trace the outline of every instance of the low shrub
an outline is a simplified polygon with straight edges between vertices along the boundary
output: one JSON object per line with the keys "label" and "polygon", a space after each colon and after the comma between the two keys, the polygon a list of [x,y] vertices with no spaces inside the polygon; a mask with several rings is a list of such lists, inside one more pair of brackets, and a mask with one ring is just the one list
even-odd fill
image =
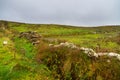
{"label": "low shrub", "polygon": [[[46,65],[52,73],[52,75],[55,79],[66,80],[107,80],[105,79],[114,80],[112,79],[116,80],[120,78],[118,74],[120,73],[120,71],[116,71],[118,70],[120,65],[119,64],[120,62],[113,58],[113,59],[108,58],[110,57],[105,56],[98,58],[98,59],[94,57],[89,57],[80,50],[78,49],[73,49],[66,47],[60,46],[62,47],[49,47],[47,44],[43,43],[42,44],[42,45],[38,47],[39,51],[37,55],[36,56],[36,61],[37,59],[38,63],[42,63]],[[108,62],[106,61],[110,59],[110,62]],[[115,65],[111,65],[115,63],[118,63]]]}

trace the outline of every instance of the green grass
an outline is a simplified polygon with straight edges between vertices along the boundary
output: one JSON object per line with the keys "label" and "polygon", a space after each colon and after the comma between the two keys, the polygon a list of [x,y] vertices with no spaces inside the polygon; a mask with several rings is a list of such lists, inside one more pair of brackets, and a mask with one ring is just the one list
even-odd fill
{"label": "green grass", "polygon": [[[33,43],[31,43],[25,39],[21,39],[17,37],[18,36],[12,38],[9,36],[2,35],[0,41],[0,80],[31,80],[29,79],[35,80],[39,78],[40,78],[39,80],[45,79],[46,80],[50,80],[53,78],[51,77],[50,76],[50,72],[45,65],[41,64],[38,64],[35,60],[35,56],[37,52],[35,48],[32,44]],[[7,45],[3,45],[3,41],[5,40],[9,42],[8,43]],[[12,35],[11,33],[10,35]]]}
{"label": "green grass", "polygon": [[14,39],[15,47],[17,53],[22,55],[24,57],[28,57],[26,58],[32,59],[35,54],[36,54],[34,46],[29,42],[27,40],[18,38],[19,37],[15,37]]}
{"label": "green grass", "polygon": [[[7,30],[2,30],[0,27],[0,80],[53,80],[57,79],[74,80],[105,80],[107,79],[112,80],[116,80],[120,78],[119,76],[120,72],[119,70],[120,68],[119,62],[115,58],[111,58],[104,56],[99,59],[90,58],[84,54],[80,51],[76,50],[72,50],[67,48],[49,49],[48,44],[52,42],[48,42],[41,41],[41,43],[37,46],[32,45],[29,41],[24,38],[19,38],[18,36],[20,32],[31,31],[35,31],[37,32],[45,38],[52,39],[57,39],[61,41],[66,41],[71,42],[81,47],[86,47],[91,48],[98,52],[115,52],[120,53],[120,46],[119,42],[120,38],[116,35],[119,35],[120,28],[119,26],[115,26],[95,27],[90,28],[88,27],[82,28],[84,27],[77,27],[61,25],[47,25],[43,24],[39,25],[31,24],[25,24],[9,22],[3,22],[0,22],[0,26],[5,23],[8,28]],[[3,43],[4,39],[5,40],[9,41],[7,45],[3,45]],[[106,61],[108,60],[112,61],[109,63]]]}

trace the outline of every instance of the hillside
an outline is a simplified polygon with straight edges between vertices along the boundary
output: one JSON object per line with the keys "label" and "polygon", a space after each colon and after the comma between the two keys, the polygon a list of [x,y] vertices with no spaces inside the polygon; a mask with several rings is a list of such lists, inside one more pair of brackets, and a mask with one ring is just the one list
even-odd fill
{"label": "hillside", "polygon": [[[101,56],[97,57],[93,56],[88,56],[85,52],[78,48],[82,48],[82,47],[94,50],[97,53],[111,53],[109,52],[120,54],[120,26],[112,26],[90,27],[79,27],[62,25],[46,24],[29,24],[13,22],[5,21],[0,21],[0,80],[119,80],[120,78],[120,61],[115,57],[106,56],[106,55]],[[70,48],[72,47],[66,46],[58,46],[61,45],[67,45],[64,43],[67,43],[74,46],[75,47],[77,46],[77,48]]]}

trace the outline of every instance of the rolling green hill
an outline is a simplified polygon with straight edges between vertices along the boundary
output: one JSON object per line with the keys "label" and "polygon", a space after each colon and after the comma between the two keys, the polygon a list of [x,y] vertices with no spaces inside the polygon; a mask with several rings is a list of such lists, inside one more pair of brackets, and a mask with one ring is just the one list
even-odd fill
{"label": "rolling green hill", "polygon": [[95,52],[114,52],[120,54],[120,26],[111,26],[89,27],[79,27],[62,25],[48,24],[31,24],[14,22],[4,21],[0,21],[0,80],[119,80],[120,78],[120,61],[113,57],[103,56],[98,57],[100,58],[90,57],[88,56],[81,51],[82,50],[73,49],[66,47],[51,47],[49,46],[50,44],[57,45],[61,43],[67,42],[72,43],[80,47],[92,48]]}

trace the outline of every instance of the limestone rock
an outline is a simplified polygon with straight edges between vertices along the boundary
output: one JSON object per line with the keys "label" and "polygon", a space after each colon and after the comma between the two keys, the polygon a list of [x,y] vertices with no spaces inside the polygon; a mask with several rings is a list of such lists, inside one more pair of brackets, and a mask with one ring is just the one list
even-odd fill
{"label": "limestone rock", "polygon": [[21,32],[19,36],[19,38],[25,38],[29,40],[33,45],[38,44],[40,43],[40,39],[43,37],[36,32],[30,31],[27,32]]}

